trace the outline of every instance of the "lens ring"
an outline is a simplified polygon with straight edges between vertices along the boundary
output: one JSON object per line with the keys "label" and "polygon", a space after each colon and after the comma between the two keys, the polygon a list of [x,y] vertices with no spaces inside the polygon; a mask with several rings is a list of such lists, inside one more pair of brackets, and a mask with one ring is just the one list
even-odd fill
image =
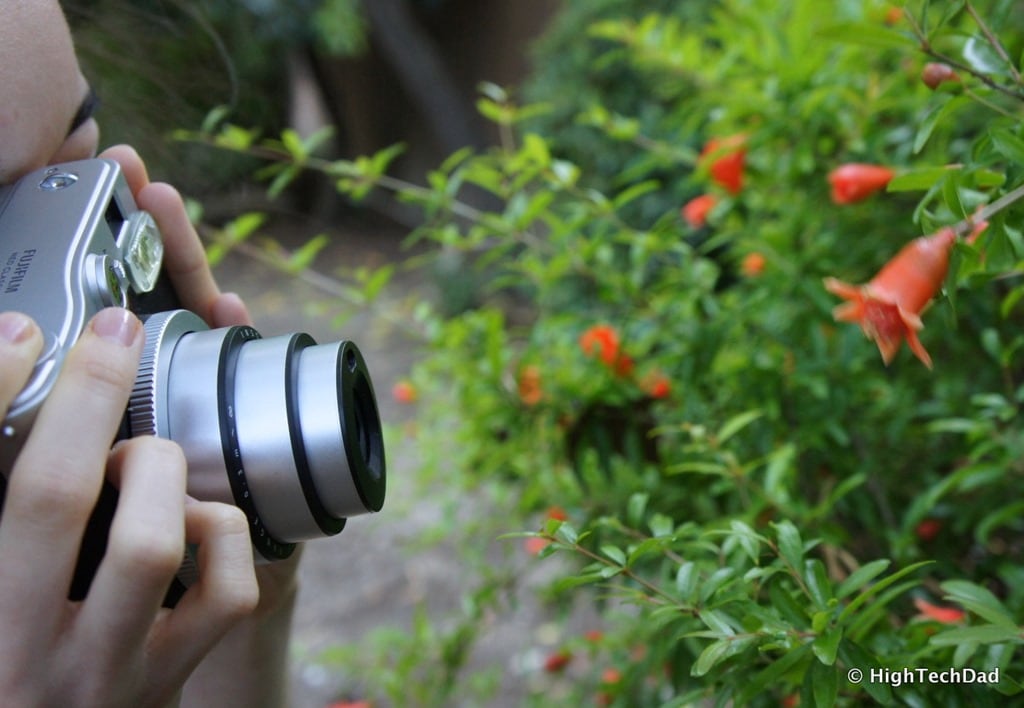
{"label": "lens ring", "polygon": [[262,337],[254,328],[246,326],[236,326],[228,329],[224,337],[221,349],[217,385],[218,391],[220,432],[225,466],[235,503],[245,514],[250,524],[250,536],[256,550],[265,558],[274,560],[288,558],[295,550],[295,544],[282,542],[271,535],[259,516],[245,474],[236,423],[235,390],[235,380],[239,355],[243,344]]}
{"label": "lens ring", "polygon": [[334,535],[342,531],[346,523],[346,519],[333,516],[323,504],[316,488],[311,469],[301,428],[302,424],[299,407],[299,380],[300,368],[298,364],[300,350],[317,345],[315,341],[309,334],[300,333],[294,335],[288,345],[285,357],[285,396],[289,434],[297,477],[310,514],[316,524],[325,535]]}
{"label": "lens ring", "polygon": [[383,506],[386,488],[385,461],[383,437],[376,401],[368,371],[360,352],[354,343],[347,341],[341,344],[338,351],[338,399],[341,404],[342,439],[347,460],[357,492],[365,508],[370,511],[379,511]]}

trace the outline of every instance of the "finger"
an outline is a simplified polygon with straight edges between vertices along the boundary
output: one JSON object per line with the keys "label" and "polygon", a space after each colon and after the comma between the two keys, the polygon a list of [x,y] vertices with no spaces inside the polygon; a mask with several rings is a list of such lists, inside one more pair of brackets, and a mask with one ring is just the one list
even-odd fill
{"label": "finger", "polygon": [[42,337],[38,328],[30,318],[20,313],[12,312],[0,313],[0,391],[0,421],[6,415],[11,403],[25,385],[41,350],[42,344]]}
{"label": "finger", "polygon": [[186,462],[180,447],[171,441],[153,437],[141,437],[119,444],[109,457],[108,476],[120,492],[116,512],[111,524],[107,548],[73,631],[83,646],[102,647],[103,656],[94,657],[100,665],[113,669],[130,661],[147,639],[166,591],[181,563],[185,547],[185,496]]}
{"label": "finger", "polygon": [[237,325],[252,325],[253,321],[242,299],[236,293],[225,293],[220,295],[215,302],[212,310],[210,323],[213,328]]}
{"label": "finger", "polygon": [[182,198],[175,188],[163,183],[150,183],[135,195],[139,207],[149,212],[154,218],[163,236],[164,246],[164,267],[184,307],[195,312],[208,323],[212,322],[213,308],[220,294],[209,267],[204,249],[186,211]]}
{"label": "finger", "polygon": [[118,145],[107,149],[100,156],[118,162],[140,209],[150,211],[162,233],[165,245],[165,264],[173,285],[184,307],[194,311],[213,327],[253,324],[245,305],[237,295],[222,295],[213,278],[199,237],[187,215],[180,194],[170,186],[162,183],[151,184],[145,165],[136,151],[128,145]]}
{"label": "finger", "polygon": [[182,676],[187,675],[220,639],[239,621],[253,612],[258,603],[259,593],[254,570],[253,554],[246,518],[237,507],[220,503],[189,500],[186,506],[186,537],[189,543],[198,545],[199,580],[186,591],[177,606],[164,620],[149,650],[169,671]]}
{"label": "finger", "polygon": [[132,314],[117,307],[101,311],[88,325],[66,359],[58,380],[41,408],[32,430],[10,474],[0,530],[0,557],[5,562],[0,577],[0,616],[17,616],[31,629],[44,630],[60,620],[52,608],[66,598],[83,531],[99,492],[111,443],[121,420],[133,381],[143,340],[142,326]]}
{"label": "finger", "polygon": [[116,145],[104,150],[98,157],[114,160],[119,164],[131,192],[135,196],[150,182],[149,177],[144,163],[134,148],[127,145]]}

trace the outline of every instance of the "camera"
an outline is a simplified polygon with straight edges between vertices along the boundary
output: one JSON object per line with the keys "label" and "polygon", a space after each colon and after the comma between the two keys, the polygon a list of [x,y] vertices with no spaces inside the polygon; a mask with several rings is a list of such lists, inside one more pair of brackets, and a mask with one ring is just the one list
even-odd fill
{"label": "camera", "polygon": [[[0,189],[0,311],[20,311],[32,317],[44,333],[44,348],[27,383],[0,424],[0,494],[37,413],[55,383],[63,360],[91,317],[105,306],[127,307],[143,320],[146,339],[131,396],[117,438],[154,434],[179,443],[188,462],[188,493],[198,499],[234,503],[246,513],[257,563],[289,557],[298,541],[340,533],[349,516],[381,510],[385,495],[385,457],[380,420],[370,375],[359,349],[350,340],[319,345],[305,332],[265,338],[246,325],[211,330],[198,315],[183,309],[162,268],[163,243],[153,217],[137,207],[117,162],[98,158],[41,168]],[[107,532],[116,506],[116,491],[106,482],[82,544],[78,567],[69,597],[83,597],[104,552]],[[194,563],[188,553],[169,596],[181,593],[194,578]]]}

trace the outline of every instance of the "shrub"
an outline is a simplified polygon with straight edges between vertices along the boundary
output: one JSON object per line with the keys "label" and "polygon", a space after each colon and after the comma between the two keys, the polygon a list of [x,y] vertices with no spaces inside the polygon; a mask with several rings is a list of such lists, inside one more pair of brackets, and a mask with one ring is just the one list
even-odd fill
{"label": "shrub", "polygon": [[[576,108],[598,144],[612,140],[619,170],[600,167],[599,190],[553,135],[526,128],[546,109],[542,104],[519,105],[504,90],[488,86],[480,110],[502,128],[502,147],[479,153],[460,151],[428,176],[426,187],[397,184],[385,176],[388,153],[356,161],[314,162],[294,139],[261,145],[279,179],[314,166],[337,179],[340,190],[392,189],[423,208],[425,223],[412,235],[471,255],[488,271],[490,300],[481,306],[447,318],[421,307],[430,352],[414,372],[425,459],[470,484],[500,484],[515,491],[523,515],[544,515],[540,531],[526,531],[539,555],[567,553],[579,562],[550,589],[556,593],[592,592],[604,620],[599,636],[574,640],[559,671],[544,679],[579,700],[603,705],[684,705],[703,698],[719,704],[853,704],[866,701],[990,705],[1021,690],[1022,502],[1015,497],[1024,469],[1021,302],[1022,235],[1011,210],[1024,180],[1022,20],[1013,3],[914,3],[723,0],[682,20],[666,15],[601,19],[586,32],[601,52],[592,61],[636,76],[648,90],[615,111],[603,102],[601,91]],[[822,285],[826,278],[873,283],[870,290],[828,288],[870,302],[835,313],[857,320],[892,360],[888,368],[854,325],[833,318],[833,310],[841,302]],[[834,202],[828,175],[845,164],[885,167]],[[947,234],[925,275],[919,254],[882,267],[917,235]],[[926,682],[917,669],[993,679],[993,686]],[[711,207],[692,225],[679,210],[695,196],[714,196]],[[472,206],[458,199],[469,184],[495,197],[495,208]],[[253,149],[230,127],[205,139],[238,149]],[[932,370],[901,348],[919,338],[913,350]],[[957,78],[924,67],[944,63]]]}

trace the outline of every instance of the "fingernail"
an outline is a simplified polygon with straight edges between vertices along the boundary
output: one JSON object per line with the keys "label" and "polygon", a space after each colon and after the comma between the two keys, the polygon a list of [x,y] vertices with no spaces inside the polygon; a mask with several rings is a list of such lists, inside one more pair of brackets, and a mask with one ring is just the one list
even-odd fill
{"label": "fingernail", "polygon": [[0,315],[0,338],[10,344],[18,344],[27,340],[32,335],[32,320],[24,314],[16,312],[5,312]]}
{"label": "fingernail", "polygon": [[120,308],[107,308],[98,313],[93,319],[91,325],[93,332],[102,338],[125,347],[132,345],[138,335],[140,324],[137,318],[130,311]]}

